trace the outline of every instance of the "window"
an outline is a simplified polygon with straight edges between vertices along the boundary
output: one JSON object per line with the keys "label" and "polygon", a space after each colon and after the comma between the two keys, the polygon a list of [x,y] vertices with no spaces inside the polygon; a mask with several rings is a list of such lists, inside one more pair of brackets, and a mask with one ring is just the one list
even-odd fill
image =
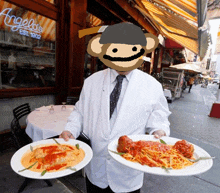
{"label": "window", "polygon": [[[2,0],[0,0],[0,89],[8,89],[25,88],[42,87],[55,86],[55,77],[56,71],[55,67],[56,61],[55,62],[56,32],[56,21],[53,20],[20,7],[14,5]],[[55,2],[52,0],[47,0],[51,3]]]}

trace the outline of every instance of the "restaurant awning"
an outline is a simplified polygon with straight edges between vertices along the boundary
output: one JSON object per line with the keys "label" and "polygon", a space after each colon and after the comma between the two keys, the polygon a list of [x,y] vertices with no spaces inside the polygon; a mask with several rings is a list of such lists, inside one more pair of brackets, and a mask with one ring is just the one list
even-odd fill
{"label": "restaurant awning", "polygon": [[[41,38],[44,40],[51,41],[55,41],[56,33],[56,22],[53,20],[45,17],[41,15],[35,13],[16,6],[17,5],[14,5],[5,1],[0,1],[0,12],[1,12],[6,9],[11,9],[9,8],[13,9],[11,11],[7,11],[7,10],[0,16],[0,29],[5,30],[11,31],[11,26],[16,24],[13,23],[13,17],[11,17],[11,21],[6,25],[5,21],[5,15],[3,15],[7,13],[11,16],[13,15],[18,18],[19,18],[18,21],[22,20],[20,19],[21,17],[24,22],[24,20],[28,20],[29,21],[33,19],[33,20],[35,23],[40,25],[43,29],[42,33],[41,34]],[[52,2],[52,0],[47,0],[50,2]],[[6,21],[10,21],[8,20],[10,19],[6,20]]]}
{"label": "restaurant awning", "polygon": [[183,69],[181,70],[190,71],[196,73],[202,73],[203,71],[203,69],[201,67],[201,62],[192,62],[190,63],[184,63],[176,65],[169,66],[171,67],[169,68]]}
{"label": "restaurant awning", "polygon": [[[21,17],[23,21],[24,20],[26,19],[30,20],[32,19],[43,28],[42,34],[41,35],[43,40],[54,41],[55,41],[56,33],[56,23],[55,21],[38,14],[18,7],[17,6],[12,4],[5,1],[2,1],[0,0],[0,12],[7,8],[12,8],[12,11],[8,14],[13,15],[14,15],[17,17]],[[91,27],[98,26],[102,24],[102,20],[101,20],[95,16],[89,13],[88,13],[86,18],[87,24]],[[0,15],[0,29],[10,31],[11,29],[11,27],[7,25],[5,25],[4,19],[6,18],[2,15],[1,17]],[[48,2],[53,3],[53,0],[47,0]]]}
{"label": "restaurant awning", "polygon": [[87,12],[86,22],[87,20],[87,25],[89,25],[89,27],[95,27],[100,25],[104,22],[103,21],[92,14],[88,13]]}
{"label": "restaurant awning", "polygon": [[136,8],[145,18],[147,20],[151,22],[154,27],[156,27],[159,34],[176,42],[186,48],[190,50],[196,54],[200,55],[200,57],[204,57],[205,54],[208,47],[208,35],[207,30],[200,30],[200,28],[204,23],[206,18],[205,17],[207,4],[207,0],[172,0],[155,0],[151,1],[147,0],[135,0],[130,3],[132,7]]}

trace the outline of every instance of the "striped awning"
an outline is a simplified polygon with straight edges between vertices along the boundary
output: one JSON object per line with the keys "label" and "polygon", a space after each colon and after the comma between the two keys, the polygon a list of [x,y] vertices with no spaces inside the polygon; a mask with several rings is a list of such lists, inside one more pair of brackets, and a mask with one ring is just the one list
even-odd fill
{"label": "striped awning", "polygon": [[[43,28],[43,31],[41,35],[42,39],[49,41],[55,41],[56,35],[56,23],[55,21],[50,19],[43,16],[27,10],[25,10],[7,2],[2,0],[0,0],[0,12],[6,8],[12,8],[13,10],[11,14],[15,15],[16,17],[20,17],[24,20],[25,19],[31,20],[32,19]],[[86,20],[89,27],[93,27],[102,25],[103,21],[98,18],[95,16],[89,13],[88,12]],[[6,25],[4,23],[5,16],[1,15],[3,16],[0,16],[0,27],[1,29],[10,31],[10,27],[9,27]],[[46,0],[49,2],[53,4],[54,4],[54,0]]]}
{"label": "striped awning", "polygon": [[44,0],[52,4],[54,4],[54,0]]}
{"label": "striped awning", "polygon": [[[193,52],[197,54],[199,53],[198,47],[198,32],[196,12],[196,5],[195,1],[188,1],[158,0],[154,1],[154,3],[146,0],[136,0],[137,4],[135,7],[145,16],[149,18],[155,25],[160,33],[164,36],[174,41],[187,48]],[[178,2],[178,4],[174,4],[173,2]],[[180,6],[177,5],[182,5]]]}
{"label": "striped awning", "polygon": [[[45,17],[41,15],[35,13],[24,9],[16,6],[12,4],[2,0],[0,0],[0,12],[7,8],[12,8],[12,10],[10,13],[10,15],[15,15],[18,19],[18,17],[22,18],[22,20],[28,19],[29,21],[32,19],[33,19],[35,23],[40,25],[43,29],[41,36],[41,40],[42,39],[49,41],[55,41],[56,33],[56,21],[53,20]],[[10,31],[11,29],[12,28],[4,24],[5,15],[1,15],[0,18],[0,28],[4,30]],[[47,0],[51,3],[53,3],[53,0]],[[11,24],[13,24],[13,21],[11,21]]]}
{"label": "striped awning", "polygon": [[87,13],[86,22],[87,20],[88,27],[94,27],[102,25],[103,21],[102,23],[102,20],[101,20],[95,16],[89,13]]}

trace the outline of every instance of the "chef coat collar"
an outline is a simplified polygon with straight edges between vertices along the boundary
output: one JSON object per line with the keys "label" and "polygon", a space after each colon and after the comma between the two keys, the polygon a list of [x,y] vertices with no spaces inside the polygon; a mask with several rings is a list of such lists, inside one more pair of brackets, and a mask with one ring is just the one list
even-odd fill
{"label": "chef coat collar", "polygon": [[[110,69],[111,74],[110,72],[111,76],[111,82],[112,84],[115,80],[116,82],[116,77],[119,75],[116,70],[112,69]],[[133,69],[129,74],[125,75],[127,81],[129,82],[130,79],[133,72]]]}

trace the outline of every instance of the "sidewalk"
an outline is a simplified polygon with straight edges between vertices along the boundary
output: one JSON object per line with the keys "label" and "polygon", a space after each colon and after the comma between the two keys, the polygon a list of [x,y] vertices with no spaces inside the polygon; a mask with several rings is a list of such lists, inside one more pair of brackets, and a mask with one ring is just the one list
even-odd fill
{"label": "sidewalk", "polygon": [[173,101],[173,103],[169,104],[169,108],[172,113],[170,116],[171,130],[171,136],[176,138],[185,139],[190,142],[202,148],[208,152],[211,156],[216,157],[213,161],[213,167],[208,171],[202,174],[193,176],[185,177],[168,177],[152,175],[145,174],[144,186],[142,187],[141,193],[201,193],[219,193],[220,191],[220,146],[220,119],[212,118],[208,116],[210,112],[212,104],[215,100],[215,96],[211,93],[209,89],[203,88],[199,85],[193,86],[190,93],[188,93],[188,87],[183,94],[183,98],[178,99]]}
{"label": "sidewalk", "polygon": [[209,144],[218,148],[220,148],[220,131],[219,133],[220,125],[220,119],[214,118],[208,116],[210,113],[213,102],[215,102],[216,96],[209,90],[215,90],[219,87],[217,85],[213,85],[207,86],[210,88],[202,88],[200,84],[196,86],[194,84],[191,90],[191,93],[188,93],[188,88],[184,91],[183,96],[184,98],[177,99],[172,102],[174,103],[169,104],[169,108],[172,113],[169,118],[171,125],[171,137],[173,132],[176,132],[188,136],[195,138],[205,143]]}

